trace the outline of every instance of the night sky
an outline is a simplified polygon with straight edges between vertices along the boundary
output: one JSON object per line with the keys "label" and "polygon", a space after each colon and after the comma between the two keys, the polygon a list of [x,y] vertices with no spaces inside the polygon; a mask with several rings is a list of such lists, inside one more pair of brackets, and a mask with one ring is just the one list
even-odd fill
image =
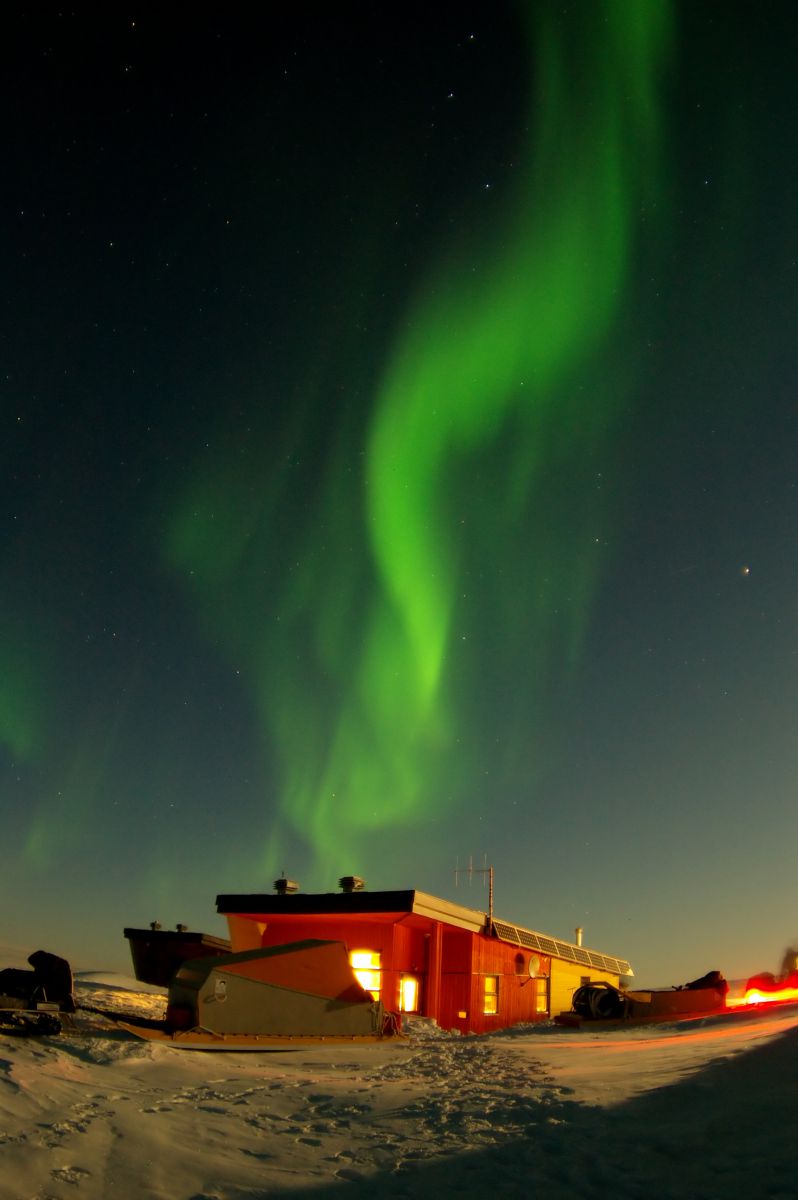
{"label": "night sky", "polygon": [[542,2],[140,7],[11,6],[4,24],[0,494],[0,933],[30,950],[42,945],[84,966],[130,966],[121,928],[157,919],[223,934],[216,893],[267,890],[283,870],[307,891],[334,891],[340,874],[360,873],[374,889],[413,887],[486,908],[482,876],[454,885],[455,865],[494,866],[497,916],[565,938],[583,925],[586,945],[631,959],[639,984],[676,984],[715,967],[734,977],[774,968],[796,937],[798,481],[798,17],[793,3]]}

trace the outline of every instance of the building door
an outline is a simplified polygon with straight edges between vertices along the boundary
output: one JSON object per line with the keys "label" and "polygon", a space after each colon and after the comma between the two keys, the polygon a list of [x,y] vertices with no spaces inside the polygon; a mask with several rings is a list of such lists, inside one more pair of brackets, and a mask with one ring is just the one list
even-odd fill
{"label": "building door", "polygon": [[420,979],[416,976],[403,974],[400,978],[399,991],[399,1011],[407,1013],[418,1013],[420,1008]]}

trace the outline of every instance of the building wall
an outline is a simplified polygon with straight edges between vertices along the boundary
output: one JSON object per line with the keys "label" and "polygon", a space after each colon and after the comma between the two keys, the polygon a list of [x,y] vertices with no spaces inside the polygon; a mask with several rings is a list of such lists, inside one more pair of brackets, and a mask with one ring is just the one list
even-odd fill
{"label": "building wall", "polygon": [[[424,1012],[426,985],[428,942],[423,930],[402,924],[395,916],[388,920],[336,917],[321,914],[291,917],[266,917],[256,921],[248,918],[235,918],[236,937],[243,949],[281,945],[305,939],[318,938],[343,942],[348,952],[361,949],[379,952],[381,960],[381,999],[386,1009],[393,1011],[400,1007],[400,986],[403,976],[411,974],[420,980],[420,1011]],[[248,935],[244,928],[246,922],[253,927]],[[234,926],[232,920],[230,925],[232,937]]]}
{"label": "building wall", "polygon": [[324,939],[344,942],[348,950],[365,949],[379,951],[390,967],[393,949],[393,925],[379,920],[353,922],[344,917],[338,918],[309,915],[308,916],[284,918],[267,917],[257,923],[261,928],[260,945],[265,947],[285,944],[306,939]]}
{"label": "building wall", "polygon": [[394,1010],[403,1008],[400,998],[403,980],[409,976],[418,982],[418,994],[416,1012],[430,1016],[430,1002],[436,1000],[429,987],[432,944],[431,931],[432,922],[427,922],[427,929],[406,924],[399,920],[393,925],[393,948],[391,961],[384,973],[384,992],[383,1001],[386,1007]]}
{"label": "building wall", "polygon": [[552,959],[550,1009],[552,1016],[571,1010],[573,993],[585,981],[595,982],[606,981],[617,987],[620,981],[619,975],[597,970],[558,959]]}
{"label": "building wall", "polygon": [[[619,976],[537,954],[537,978],[529,978],[529,951],[510,943],[439,922],[393,913],[384,917],[315,915],[242,917],[230,916],[229,921],[233,950],[278,945],[314,937],[344,942],[348,951],[364,949],[380,952],[382,973],[381,999],[387,1010],[398,1010],[402,978],[410,974],[420,981],[419,1012],[436,1019],[443,1028],[479,1034],[523,1022],[539,1021],[571,1009],[573,992],[589,975],[590,981],[606,980],[618,986]],[[498,979],[497,1012],[485,1013],[485,977]],[[440,956],[439,987],[435,979],[435,959]],[[547,1011],[538,1011],[540,996],[547,999]]]}
{"label": "building wall", "polygon": [[263,935],[265,928],[265,920],[256,920],[250,917],[237,914],[231,914],[226,917],[230,936],[232,952],[237,953],[260,948],[263,944]]}
{"label": "building wall", "polygon": [[[482,1033],[519,1023],[543,1020],[548,1016],[548,975],[551,960],[538,955],[541,983],[529,976],[529,954],[518,947],[481,934],[444,927],[442,959],[441,998],[436,1018],[444,1028],[458,1029],[464,1033]],[[490,980],[495,990],[495,1013],[486,1012],[486,979]],[[541,995],[545,1005],[545,1011],[538,1011],[538,1000]]]}
{"label": "building wall", "polygon": [[430,1013],[443,1028],[468,1032],[472,1011],[472,977],[471,970],[473,933],[442,925],[442,938],[440,1002],[436,1013]]}
{"label": "building wall", "polygon": [[[544,1020],[549,1016],[548,991],[548,979],[552,961],[546,956],[536,955],[536,978],[531,978],[529,973],[530,953],[514,945],[479,935],[475,937],[473,967],[474,991],[473,1008],[479,1019],[473,1027],[475,1032],[485,1032],[515,1024]],[[498,976],[497,1012],[492,1014],[482,1012],[485,1006],[485,975]],[[545,1003],[545,1011],[538,1011],[539,996]]]}
{"label": "building wall", "polygon": [[420,928],[414,928],[399,922],[393,925],[393,964],[396,969],[403,970],[422,976],[428,970],[430,931]]}

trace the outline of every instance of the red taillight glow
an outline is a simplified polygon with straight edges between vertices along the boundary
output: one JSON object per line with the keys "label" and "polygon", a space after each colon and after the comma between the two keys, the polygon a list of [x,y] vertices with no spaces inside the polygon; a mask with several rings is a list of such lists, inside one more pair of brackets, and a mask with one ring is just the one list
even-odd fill
{"label": "red taillight glow", "polygon": [[728,997],[726,1001],[727,1007],[731,1007],[767,1003],[791,1001],[798,1002],[798,987],[782,987],[772,991],[755,988],[751,988],[746,991],[743,997],[734,998]]}

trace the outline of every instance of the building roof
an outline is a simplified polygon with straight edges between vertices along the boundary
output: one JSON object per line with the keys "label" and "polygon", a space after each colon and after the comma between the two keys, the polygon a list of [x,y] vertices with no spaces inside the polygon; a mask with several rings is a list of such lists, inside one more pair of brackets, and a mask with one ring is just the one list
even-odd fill
{"label": "building roof", "polygon": [[[304,893],[282,894],[225,894],[217,896],[217,910],[220,914],[273,915],[335,915],[342,916],[396,913],[412,913],[477,933],[488,931],[489,919],[487,914],[417,890],[383,891],[361,891],[314,894]],[[499,940],[567,961],[621,975],[632,976],[633,972],[628,961],[549,936],[506,921],[493,918],[493,933]]]}

